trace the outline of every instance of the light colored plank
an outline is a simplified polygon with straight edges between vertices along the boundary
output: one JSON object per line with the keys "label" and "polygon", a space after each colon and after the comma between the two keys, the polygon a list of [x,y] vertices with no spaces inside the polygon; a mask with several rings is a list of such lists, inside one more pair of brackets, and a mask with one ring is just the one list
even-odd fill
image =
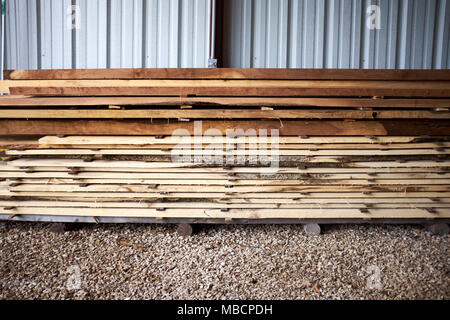
{"label": "light colored plank", "polygon": [[103,199],[114,199],[114,201],[130,201],[130,199],[144,200],[149,199],[179,199],[183,198],[190,199],[248,199],[312,199],[314,200],[322,198],[340,198],[344,199],[351,198],[403,198],[403,199],[428,197],[429,198],[446,198],[450,197],[450,192],[444,192],[440,191],[436,192],[423,191],[415,192],[404,191],[398,192],[382,192],[376,191],[366,194],[362,192],[308,192],[307,194],[296,192],[288,192],[284,193],[278,192],[271,192],[259,193],[255,192],[249,193],[236,192],[238,193],[214,192],[173,192],[165,194],[158,192],[94,192],[63,192],[31,191],[16,191],[12,192],[0,186],[0,196],[30,197],[49,198],[69,201],[69,199],[75,199],[79,198],[82,200],[100,201]]}
{"label": "light colored plank", "polygon": [[1,200],[2,206],[26,206],[33,203],[33,206],[61,206],[67,206],[71,207],[84,206],[106,206],[113,207],[117,205],[119,207],[144,207],[151,206],[162,207],[157,204],[167,204],[167,208],[182,205],[186,207],[198,207],[198,203],[204,203],[206,206],[218,204],[227,205],[238,205],[238,206],[250,204],[255,205],[271,205],[275,206],[282,205],[325,205],[329,204],[345,206],[350,204],[361,205],[377,205],[390,206],[398,204],[400,206],[420,205],[431,207],[440,205],[444,207],[450,204],[450,198],[419,198],[407,197],[380,198],[375,197],[353,198],[302,198],[298,199],[282,198],[242,198],[244,199],[236,198],[224,199],[216,198],[198,199],[198,202],[183,202],[185,198],[181,198],[176,201],[167,202],[169,201],[157,202],[161,199],[137,199],[131,198],[117,203],[117,198],[108,198],[102,199],[85,197],[81,198],[59,197],[53,197],[40,197],[28,198],[33,200],[23,200],[19,201],[11,200]]}
{"label": "light colored plank", "polygon": [[17,208],[13,210],[5,210],[4,207],[0,207],[0,213],[7,214],[27,214],[36,215],[40,214],[51,215],[89,216],[136,217],[185,218],[235,218],[256,219],[279,218],[359,218],[365,219],[370,218],[374,219],[379,218],[446,218],[450,217],[450,210],[446,208],[437,208],[435,213],[430,213],[425,210],[419,209],[368,209],[369,213],[362,213],[357,209],[248,209],[244,210],[232,209],[227,212],[223,212],[217,209],[168,209],[161,211],[151,208],[140,209],[132,208],[125,210],[121,208],[41,208],[37,207]]}
{"label": "light colored plank", "polygon": [[[46,201],[0,201],[0,207],[6,207],[25,208],[29,207],[44,208],[129,208],[194,208],[200,210],[215,208],[222,209],[307,209],[309,208],[314,209],[332,209],[342,208],[363,209],[368,207],[364,202],[360,203],[336,203],[332,202],[326,203],[298,203],[292,204],[270,203],[229,203],[207,202],[99,202],[94,202]],[[370,208],[376,209],[387,208],[393,209],[406,208],[416,209],[417,208],[446,208],[450,209],[450,202],[446,203],[442,202],[436,203],[377,203],[371,204]]]}
{"label": "light colored plank", "polygon": [[[182,136],[167,136],[159,138],[148,136],[70,136],[64,137],[50,136],[46,136],[39,139],[39,144],[46,145],[70,145],[74,144],[81,145],[89,145],[93,144],[98,145],[109,145],[124,144],[129,145],[136,144],[141,145],[190,143],[194,142]],[[278,137],[280,144],[288,143],[303,144],[356,143],[374,144],[385,143],[408,143],[421,138],[420,136],[412,136],[406,137],[398,136],[354,137],[342,136],[338,137],[334,136],[326,137]],[[197,138],[199,143],[207,144],[220,143],[248,143],[251,137],[239,137],[235,138],[219,137],[212,137],[205,136]],[[268,139],[270,143],[270,135]]]}
{"label": "light colored plank", "polygon": [[[212,173],[217,174],[257,174],[265,177],[267,174],[262,172],[260,167],[233,167],[228,170],[221,167],[185,168],[145,168],[103,167],[73,167],[80,173],[84,172],[89,173],[115,173],[120,172],[120,174],[137,173],[149,174],[154,173],[159,175],[165,173],[202,174],[208,174]],[[375,173],[379,174],[388,173],[401,173],[424,174],[436,172],[444,176],[447,172],[444,167],[419,167],[391,168],[389,167],[383,168],[309,168],[301,169],[294,167],[289,168],[285,167],[280,167],[275,174],[345,174],[360,174]],[[69,168],[65,166],[59,167],[54,167],[50,166],[46,167],[33,166],[24,168],[9,166],[5,163],[0,162],[0,171],[4,172],[21,173],[32,176],[33,172],[40,174],[56,172],[68,172]]]}
{"label": "light colored plank", "polygon": [[93,184],[83,187],[76,185],[27,184],[24,184],[13,187],[4,182],[0,182],[0,187],[13,192],[20,191],[36,191],[59,192],[139,192],[143,193],[162,192],[190,192],[194,193],[213,192],[221,192],[225,193],[234,192],[267,192],[271,193],[276,192],[284,192],[288,193],[303,192],[361,192],[365,191],[370,192],[389,192],[438,191],[450,191],[450,185],[420,185],[414,184],[413,186],[397,185],[377,185],[373,186],[369,185],[364,186],[352,185],[339,186],[339,188],[333,185],[284,186],[242,186],[236,185],[231,188],[219,185],[213,186],[204,186],[200,185],[196,186],[165,185],[155,186],[139,185],[133,184],[113,184],[107,185]]}
{"label": "light colored plank", "polygon": [[217,156],[240,155],[251,156],[253,155],[270,154],[282,156],[351,156],[355,155],[370,156],[403,155],[426,155],[449,154],[450,149],[443,148],[435,149],[405,149],[363,150],[359,149],[355,150],[339,149],[319,150],[315,151],[309,150],[289,150],[283,149],[272,151],[264,146],[260,150],[250,149],[240,149],[227,152],[224,145],[222,148],[214,150],[210,149],[199,150],[190,148],[186,149],[177,149],[168,151],[149,149],[103,149],[99,150],[81,149],[39,149],[17,150],[10,150],[6,151],[7,155],[15,156],[38,155],[48,155],[50,156],[65,155],[146,155],[169,156],[174,155],[205,156]]}
{"label": "light colored plank", "polygon": [[[450,148],[450,142],[431,142],[429,143],[404,143],[382,144],[315,144],[278,144],[277,147],[282,150],[287,149],[305,150],[314,149],[318,150],[341,149],[366,149],[370,150],[377,149],[383,150],[390,149],[415,149],[438,148]],[[30,148],[51,149],[158,149],[169,150],[187,148],[202,150],[222,148],[226,148],[228,144],[219,143],[198,145],[194,144],[187,144],[181,143],[179,144],[163,144],[141,145],[89,145],[60,145],[62,144],[50,145],[42,144],[35,147],[31,144]],[[257,149],[254,144],[245,143],[243,144],[239,144],[239,148],[244,149]],[[23,146],[19,145],[17,148],[9,147],[7,149],[12,150],[19,149],[23,150]],[[272,144],[268,143],[267,148],[271,148]]]}
{"label": "light colored plank", "polygon": [[103,172],[99,171],[93,172],[79,172],[75,175],[68,172],[40,172],[0,171],[0,178],[25,178],[29,179],[44,178],[55,178],[59,179],[63,178],[92,179],[103,179],[108,182],[109,179],[136,180],[150,179],[165,180],[169,179],[186,180],[215,180],[222,179],[226,180],[233,179],[242,179],[262,181],[274,179],[281,179],[286,181],[302,179],[302,180],[313,179],[329,180],[330,179],[431,179],[443,179],[450,178],[450,172],[434,173],[422,173],[418,172],[404,173],[378,173],[374,175],[362,172],[363,173],[333,173],[340,171],[336,169],[331,173],[324,174],[322,173],[317,174],[311,173],[307,176],[300,174],[292,174],[278,173],[273,175],[269,175],[257,173],[235,173],[231,175],[226,171],[219,173],[214,172],[206,173],[202,173],[181,171],[176,173],[166,173],[162,172],[158,173],[152,173],[144,172],[140,173],[124,172]]}
{"label": "light colored plank", "polygon": [[[101,167],[128,168],[179,168],[198,167],[198,164],[194,163],[153,162],[135,161],[114,161],[98,160],[90,162],[84,162],[83,160],[71,159],[18,159],[7,162],[8,166],[17,167],[76,167],[97,168]],[[398,162],[390,161],[362,162],[358,161],[346,164],[346,166],[354,168],[421,168],[444,167],[450,167],[450,161],[444,161],[440,162],[436,161],[427,161],[416,161]],[[328,159],[319,159],[323,162]],[[281,168],[276,170],[283,170]]]}
{"label": "light colored plank", "polygon": [[43,179],[38,178],[32,179],[20,179],[19,183],[23,185],[28,184],[42,184],[51,185],[80,184],[84,183],[93,184],[120,184],[125,186],[129,184],[152,185],[159,185],[156,189],[160,190],[165,186],[235,186],[303,186],[332,185],[345,186],[349,185],[354,186],[400,185],[404,186],[417,185],[441,185],[450,184],[450,180],[443,177],[436,179],[383,179],[373,178],[373,182],[366,179],[307,179],[285,180],[270,180],[252,179],[254,180],[239,179],[235,181],[231,181],[224,179],[219,180],[209,179],[154,179],[94,179],[84,178],[80,180],[74,179],[53,178]]}

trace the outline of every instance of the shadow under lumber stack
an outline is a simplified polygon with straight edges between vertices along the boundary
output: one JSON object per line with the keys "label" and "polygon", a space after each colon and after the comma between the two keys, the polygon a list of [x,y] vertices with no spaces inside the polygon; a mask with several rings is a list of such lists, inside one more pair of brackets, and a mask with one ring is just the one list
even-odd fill
{"label": "shadow under lumber stack", "polygon": [[[450,70],[340,70],[276,69],[99,69],[95,70],[23,70],[7,71],[0,85],[0,92],[10,94],[0,97],[0,219],[40,221],[41,217],[49,216],[88,222],[105,222],[114,217],[130,221],[144,217],[150,222],[272,222],[301,223],[309,221],[357,222],[393,222],[447,221],[450,217],[450,110]],[[226,137],[227,130],[238,130],[248,133],[279,129],[277,171],[266,172],[264,164],[251,162],[262,153],[248,136]],[[238,145],[245,149],[242,163],[208,163],[197,157],[215,155],[225,160],[235,152],[224,148],[229,145]],[[179,137],[172,136],[175,130],[183,130],[185,135],[203,134],[203,145],[190,145]],[[193,146],[192,162],[174,162],[172,153]],[[212,128],[223,136],[211,136]]]}

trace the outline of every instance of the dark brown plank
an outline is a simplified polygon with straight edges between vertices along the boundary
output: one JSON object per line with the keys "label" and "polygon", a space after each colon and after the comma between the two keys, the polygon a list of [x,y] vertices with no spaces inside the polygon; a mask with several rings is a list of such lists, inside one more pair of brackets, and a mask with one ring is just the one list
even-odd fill
{"label": "dark brown plank", "polygon": [[434,89],[430,88],[422,89],[396,88],[349,88],[345,87],[321,88],[259,87],[9,87],[10,94],[15,95],[52,96],[231,96],[278,97],[330,96],[346,96],[350,97],[355,96],[366,97],[376,96],[409,97],[450,97],[450,83],[448,89]]}
{"label": "dark brown plank", "polygon": [[128,105],[137,106],[148,106],[152,105],[159,106],[179,106],[184,105],[213,106],[271,106],[294,107],[298,106],[313,107],[337,107],[404,108],[412,109],[417,108],[450,108],[450,99],[379,99],[357,98],[288,98],[248,97],[183,97],[185,98],[175,97],[38,97],[16,96],[0,96],[0,106],[9,107],[23,107],[90,106],[102,106],[115,105],[124,106]]}
{"label": "dark brown plank", "polygon": [[[359,136],[372,135],[393,135],[397,136],[426,135],[445,136],[450,135],[450,122],[446,120],[422,120],[418,121],[404,120],[364,121],[278,121],[274,120],[258,121],[231,121],[202,121],[199,133],[211,129],[219,129],[224,135],[227,129],[235,130],[240,129],[245,131],[251,129],[257,130],[262,129],[279,129],[280,135],[287,136],[305,135],[314,136],[355,135]],[[194,134],[194,122],[135,120],[50,120],[0,120],[0,135],[7,135],[129,135],[171,135],[177,130],[183,129],[186,134]]]}
{"label": "dark brown plank", "polygon": [[279,110],[225,109],[204,109],[200,110],[164,109],[115,110],[111,109],[105,109],[101,110],[95,109],[72,110],[62,109],[4,109],[0,108],[0,118],[7,119],[115,119],[214,119],[412,119],[450,119],[450,112],[436,112],[424,110],[385,110],[373,111],[336,109],[302,110]]}
{"label": "dark brown plank", "polygon": [[146,69],[127,69],[74,69],[52,70],[22,70],[4,71],[5,79],[17,80],[50,79],[276,79],[299,80],[317,79],[326,80],[410,80],[418,81],[439,80],[450,80],[450,70],[378,70],[366,69],[362,70],[356,69],[246,69],[221,68],[217,69],[200,68],[166,69],[168,68]]}

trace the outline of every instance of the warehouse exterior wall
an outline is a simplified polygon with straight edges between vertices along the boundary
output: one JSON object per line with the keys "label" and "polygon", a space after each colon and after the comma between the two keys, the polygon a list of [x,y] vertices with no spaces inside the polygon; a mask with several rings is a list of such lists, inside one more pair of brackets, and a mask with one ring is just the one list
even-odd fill
{"label": "warehouse exterior wall", "polygon": [[[450,0],[227,0],[225,4],[224,49],[224,66],[229,67],[317,68],[438,69],[450,68],[449,40],[450,36]],[[378,28],[370,29],[367,25],[368,19],[371,25],[379,23]],[[374,20],[374,13],[379,8],[379,20]]]}
{"label": "warehouse exterior wall", "polygon": [[207,67],[208,61],[210,0],[7,0],[6,26],[6,69],[90,68],[161,67]]}
{"label": "warehouse exterior wall", "polygon": [[[450,0],[225,0],[223,54],[224,67],[335,68],[445,69],[450,68]],[[208,55],[209,0],[7,0],[6,33],[6,69],[156,67],[207,67]],[[379,29],[368,29],[367,20],[372,13],[366,10],[373,5],[379,6]],[[79,17],[77,28],[72,28],[74,15]]]}

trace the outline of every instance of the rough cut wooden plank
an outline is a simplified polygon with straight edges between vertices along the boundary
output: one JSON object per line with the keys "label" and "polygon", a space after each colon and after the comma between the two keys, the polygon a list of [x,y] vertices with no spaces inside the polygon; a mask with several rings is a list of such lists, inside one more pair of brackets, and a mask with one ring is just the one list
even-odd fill
{"label": "rough cut wooden plank", "polygon": [[[199,95],[229,95],[240,96],[249,94],[258,96],[265,95],[270,91],[270,95],[279,95],[279,94],[295,96],[379,96],[450,97],[450,81],[371,81],[363,80],[355,81],[341,80],[337,81],[319,80],[200,80],[5,80],[0,83],[0,93],[10,93],[10,88],[17,87],[31,87],[34,92],[41,90],[35,88],[64,87],[72,87],[82,88],[86,87],[103,88],[99,91],[104,92],[104,87],[111,87],[115,93],[117,88],[141,88],[145,91],[155,88],[150,90],[160,91],[160,88],[173,88],[167,90],[174,90],[180,95],[179,89],[197,88]],[[12,91],[12,93],[23,94],[23,92]]]}
{"label": "rough cut wooden plank", "polygon": [[233,182],[224,179],[218,180],[209,179],[209,180],[198,179],[194,180],[178,179],[121,179],[123,178],[115,179],[110,178],[106,179],[95,179],[83,178],[83,180],[59,178],[48,178],[20,179],[20,185],[35,184],[58,185],[91,184],[118,184],[122,185],[131,184],[138,184],[151,187],[156,185],[155,189],[159,190],[165,186],[234,186],[232,187],[242,186],[318,186],[336,185],[340,187],[348,185],[355,186],[378,186],[387,185],[406,186],[422,184],[425,185],[443,185],[450,184],[450,180],[443,177],[436,179],[350,179],[309,179],[287,180],[251,180],[239,179]]}
{"label": "rough cut wooden plank", "polygon": [[156,109],[140,110],[65,110],[45,109],[41,110],[31,109],[0,109],[0,118],[13,119],[110,119],[118,118],[121,119],[140,119],[144,118],[155,119],[164,119],[168,118],[175,119],[181,118],[186,119],[280,119],[450,119],[450,112],[437,112],[422,110],[382,110],[376,111],[354,110],[336,110],[332,109],[314,110],[257,110],[237,109],[179,110]]}
{"label": "rough cut wooden plank", "polygon": [[[323,202],[319,204],[311,203],[241,203],[207,202],[114,202],[98,202],[100,203],[85,201],[76,202],[68,201],[38,201],[34,200],[18,201],[0,201],[0,207],[7,207],[24,208],[28,207],[43,208],[139,208],[196,208],[200,210],[207,209],[264,209],[268,208],[277,209],[318,209],[322,208],[327,209],[343,209],[348,208],[355,209],[365,209],[368,207],[363,198],[360,203],[335,203],[331,198],[330,202]],[[443,202],[430,204],[430,203],[417,203],[412,204],[398,203],[377,203],[372,203],[371,208],[378,209],[386,208],[395,209],[405,209],[409,208],[413,209],[422,208],[450,208],[450,203]]]}
{"label": "rough cut wooden plank", "polygon": [[[226,174],[227,176],[245,174],[253,174],[267,176],[261,172],[261,167],[233,167],[228,170],[221,167],[180,168],[145,168],[123,167],[73,167],[63,166],[59,167],[55,166],[36,166],[18,167],[10,166],[5,163],[0,162],[0,175],[12,174],[23,174],[31,177],[35,174],[65,174],[74,169],[78,174],[89,173],[111,173],[128,174],[136,173],[145,175],[146,174],[182,173],[187,175],[194,174]],[[382,175],[386,173],[405,174],[424,174],[435,173],[444,176],[449,172],[445,167],[433,167],[429,166],[419,167],[397,167],[351,168],[353,167],[309,168],[302,169],[295,167],[284,167],[278,168],[276,174],[371,174]],[[31,161],[26,164],[30,165]]]}
{"label": "rough cut wooden plank", "polygon": [[84,106],[107,106],[114,105],[125,106],[129,105],[134,106],[181,106],[185,105],[206,106],[271,106],[294,107],[304,106],[311,107],[338,107],[401,108],[415,109],[416,108],[450,108],[450,99],[378,99],[356,98],[308,98],[260,97],[169,97],[81,97],[40,97],[18,96],[11,96],[0,96],[0,106],[19,107],[58,107],[73,106],[77,107]]}
{"label": "rough cut wooden plank", "polygon": [[203,173],[184,171],[180,171],[175,173],[167,172],[156,172],[152,173],[146,172],[135,173],[131,172],[103,172],[99,170],[95,172],[78,172],[74,175],[69,172],[51,172],[53,171],[39,172],[34,171],[30,172],[22,171],[0,171],[0,178],[28,178],[26,179],[47,178],[106,179],[104,181],[110,181],[107,179],[122,179],[126,180],[135,179],[139,180],[148,179],[160,179],[195,180],[199,179],[208,183],[208,180],[217,179],[243,179],[259,181],[263,181],[273,179],[282,179],[288,182],[291,180],[298,180],[319,179],[323,180],[336,179],[375,179],[378,181],[380,179],[446,179],[450,178],[450,172],[430,173],[417,172],[391,173],[378,173],[375,175],[363,172],[359,173],[321,173],[317,174],[313,173],[303,174],[287,174],[279,173],[272,175],[265,175],[257,173],[233,173],[232,178],[225,170],[222,172],[207,172]]}
{"label": "rough cut wooden plank", "polygon": [[240,186],[236,185],[231,188],[224,186],[195,186],[163,185],[150,188],[146,185],[130,184],[116,184],[106,185],[94,184],[85,186],[73,185],[26,184],[10,187],[6,182],[0,182],[0,186],[12,192],[18,191],[51,192],[132,192],[150,193],[155,192],[190,192],[194,193],[215,192],[225,192],[223,193],[235,192],[239,193],[246,192],[253,193],[257,192],[264,193],[270,193],[277,192],[284,193],[307,192],[399,192],[438,191],[450,192],[450,185],[416,185],[411,186],[395,185],[358,185],[354,186],[348,185],[336,187],[332,185],[284,186]]}
{"label": "rough cut wooden plank", "polygon": [[[185,154],[193,156],[217,156],[240,155],[259,155],[272,152],[264,147],[262,150],[254,149],[245,149],[226,151],[223,147],[219,149],[208,149],[204,150],[194,149],[175,149],[171,150],[139,149],[102,149],[98,150],[82,149],[39,149],[17,150],[7,150],[6,155],[16,156],[33,155],[47,155],[51,156],[64,155],[169,155],[167,156]],[[374,156],[395,155],[427,155],[450,154],[450,149],[443,148],[435,149],[425,149],[400,149],[368,150],[362,149],[352,150],[338,149],[316,150],[305,150],[293,149],[289,150],[281,149],[273,152],[280,156],[337,156],[360,155]]]}
{"label": "rough cut wooden plank", "polygon": [[323,89],[364,89],[368,88],[377,89],[432,90],[449,90],[449,85],[450,81],[377,81],[359,80],[355,81],[343,80],[246,80],[169,80],[165,79],[161,80],[112,80],[108,79],[106,80],[5,80],[0,83],[0,88],[21,87],[37,87],[41,88],[56,87],[112,87],[110,88],[124,87],[128,88],[135,87],[143,87],[147,88],[156,87],[188,88],[193,87],[202,88],[206,87],[211,88],[274,88],[278,89],[282,88]]}
{"label": "rough cut wooden plank", "polygon": [[[450,135],[450,122],[446,121],[432,120],[423,121],[405,120],[351,121],[275,121],[265,120],[257,121],[245,120],[229,121],[202,121],[202,134],[211,129],[216,129],[224,134],[228,130],[241,129],[245,131],[249,130],[274,129],[278,129],[281,136],[306,135],[314,136],[333,135],[419,135],[442,136]],[[157,120],[153,121],[137,120],[53,120],[0,120],[0,134],[5,135],[122,135],[166,135],[179,134],[194,135],[194,122],[180,122],[176,121],[172,122]]]}
{"label": "rough cut wooden plank", "polygon": [[[8,166],[15,167],[63,167],[67,168],[71,167],[102,168],[106,167],[125,168],[145,168],[150,169],[159,168],[163,169],[172,168],[181,168],[198,167],[199,163],[155,162],[133,161],[116,161],[98,160],[90,162],[84,162],[83,160],[73,159],[19,159],[15,160],[7,161]],[[408,161],[404,162],[384,161],[369,161],[365,162],[361,161],[357,161],[340,165],[341,167],[356,168],[427,168],[450,167],[450,161],[427,161]],[[261,167],[256,167],[248,170],[258,170],[261,172]],[[291,168],[276,168],[279,170],[294,170]],[[199,170],[207,170],[210,168],[199,168]],[[223,168],[219,166],[218,170],[223,170]],[[239,170],[239,168],[235,168],[232,170]],[[332,170],[336,170],[336,168],[332,168]]]}
{"label": "rough cut wooden plank", "polygon": [[428,197],[433,199],[450,197],[450,192],[429,192],[425,191],[413,192],[409,191],[393,192],[339,192],[310,192],[306,194],[303,192],[288,192],[284,193],[280,192],[246,193],[214,192],[203,192],[199,193],[191,192],[173,192],[169,193],[151,192],[139,193],[141,192],[109,192],[105,193],[101,192],[90,193],[86,192],[58,192],[36,191],[10,191],[0,186],[0,196],[11,197],[37,197],[45,199],[72,201],[76,199],[84,200],[89,199],[93,201],[130,201],[130,199],[137,201],[164,199],[177,200],[182,198],[191,199],[215,199],[219,200],[240,199],[305,199],[340,198],[372,198],[376,199],[381,198],[403,198],[403,199]]}
{"label": "rough cut wooden plank", "polygon": [[375,80],[450,80],[450,72],[447,70],[377,70],[331,69],[279,69],[269,68],[265,69],[251,68],[220,68],[216,69],[206,68],[149,68],[145,69],[131,68],[124,68],[120,69],[73,69],[39,70],[11,70],[5,71],[5,79],[25,80],[44,79],[289,79],[293,80],[316,79],[345,80],[356,80],[360,79]]}
{"label": "rough cut wooden plank", "polygon": [[[156,86],[146,87],[130,86],[132,87],[103,87],[99,86],[95,87],[60,87],[56,82],[54,86],[48,87],[40,87],[36,82],[33,86],[25,87],[17,87],[12,84],[9,88],[0,86],[0,90],[13,95],[50,96],[242,96],[278,97],[289,96],[295,96],[299,97],[312,96],[366,96],[388,96],[411,97],[446,97],[450,96],[450,84],[448,84],[441,89],[439,83],[433,83],[437,88],[432,88],[430,83],[428,87],[418,88],[408,88],[405,83],[403,87],[397,88],[388,86],[379,88],[369,84],[365,87],[356,86],[352,87],[343,86],[339,87],[332,86],[328,87],[323,86],[319,87],[290,87],[286,85],[285,87],[239,87],[235,86],[225,87],[214,87],[210,86],[200,87],[180,86],[160,87]],[[23,85],[22,80],[19,85]]]}
{"label": "rough cut wooden plank", "polygon": [[418,209],[368,209],[368,213],[363,213],[357,209],[247,209],[245,210],[233,209],[223,213],[220,209],[167,209],[162,211],[152,208],[139,209],[135,208],[128,208],[126,211],[121,208],[48,208],[32,207],[16,208],[13,210],[7,210],[3,207],[0,207],[0,213],[15,214],[32,214],[84,216],[100,216],[143,217],[163,217],[180,218],[184,217],[211,218],[238,218],[255,219],[278,218],[381,218],[446,218],[450,217],[450,210],[446,208],[437,208],[435,213],[430,213],[426,210]]}
{"label": "rough cut wooden plank", "polygon": [[[186,141],[183,136],[166,136],[162,137],[142,136],[67,136],[63,137],[55,136],[45,136],[38,140],[40,145],[107,145],[150,145],[190,143],[190,141]],[[360,143],[377,145],[381,144],[410,143],[422,139],[422,136],[373,136],[369,137],[365,136],[329,136],[313,137],[305,136],[303,137],[279,137],[279,144],[318,144],[322,145],[331,144]],[[243,137],[231,138],[223,137],[203,136],[200,142],[207,145],[217,143],[249,143],[250,137]],[[439,137],[440,140],[446,137]]]}
{"label": "rough cut wooden plank", "polygon": [[[198,145],[186,143],[181,143],[179,144],[153,144],[147,145],[129,144],[119,145],[83,144],[79,145],[75,144],[61,145],[63,144],[58,144],[24,145],[10,145],[4,149],[13,150],[35,149],[37,148],[46,149],[124,149],[148,149],[175,150],[190,147],[192,150],[226,148],[227,144],[223,143],[206,144]],[[307,150],[311,149],[316,150],[345,149],[387,150],[394,149],[398,149],[449,148],[450,146],[450,142],[431,142],[429,143],[416,143],[404,144],[400,143],[390,144],[308,144],[278,144],[277,148],[281,150],[288,149],[296,149]],[[239,144],[239,148],[247,150],[258,149],[259,144],[254,144],[245,143]],[[269,149],[273,146],[269,142],[266,147]],[[0,148],[4,147],[0,143]],[[233,143],[231,144],[234,146],[237,144]]]}
{"label": "rough cut wooden plank", "polygon": [[110,199],[97,204],[93,198],[87,198],[88,200],[77,198],[69,199],[62,197],[59,202],[51,201],[43,198],[39,198],[23,200],[4,200],[0,199],[0,206],[20,206],[25,207],[29,206],[40,207],[44,206],[63,207],[81,207],[85,206],[90,207],[155,207],[195,207],[199,204],[204,207],[227,206],[233,207],[249,205],[254,206],[275,206],[279,205],[286,206],[312,206],[319,207],[323,205],[330,205],[344,207],[347,205],[371,205],[389,207],[387,206],[395,207],[396,203],[400,207],[412,207],[416,205],[425,206],[450,207],[450,198],[439,198],[439,202],[431,198],[379,198],[375,197],[347,198],[312,198],[290,199],[274,198],[256,199],[241,199],[237,198],[227,199],[209,198],[191,202],[186,202],[184,198],[177,201],[159,201],[159,199],[142,201],[131,199],[129,201],[119,202],[114,199]]}

